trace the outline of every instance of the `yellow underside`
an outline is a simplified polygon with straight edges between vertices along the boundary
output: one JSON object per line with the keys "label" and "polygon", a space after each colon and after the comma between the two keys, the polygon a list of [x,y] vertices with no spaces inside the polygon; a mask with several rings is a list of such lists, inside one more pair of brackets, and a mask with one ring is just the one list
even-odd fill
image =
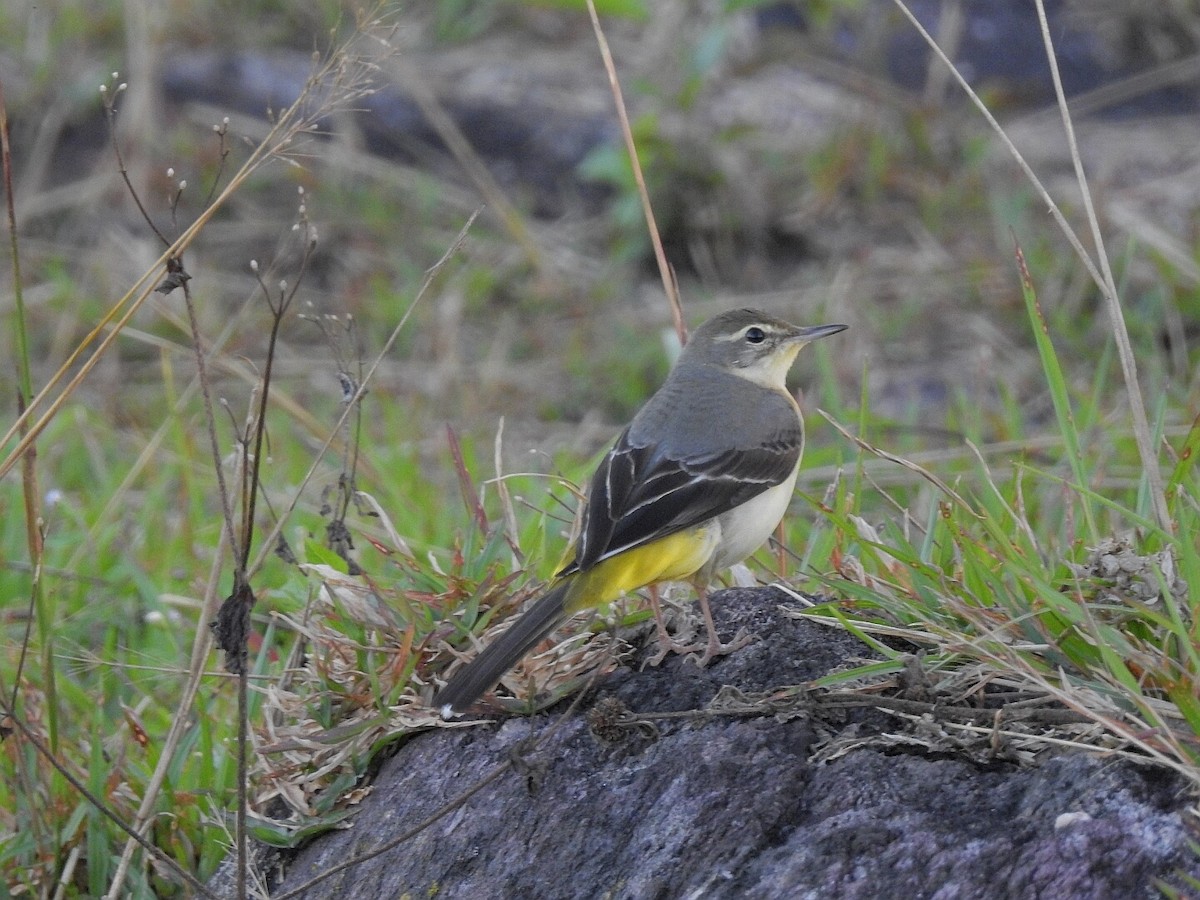
{"label": "yellow underside", "polygon": [[675,534],[624,552],[604,560],[585,572],[570,576],[572,580],[565,603],[566,610],[571,613],[604,605],[642,587],[659,582],[688,579],[701,570],[711,557],[717,541],[719,528],[706,527]]}

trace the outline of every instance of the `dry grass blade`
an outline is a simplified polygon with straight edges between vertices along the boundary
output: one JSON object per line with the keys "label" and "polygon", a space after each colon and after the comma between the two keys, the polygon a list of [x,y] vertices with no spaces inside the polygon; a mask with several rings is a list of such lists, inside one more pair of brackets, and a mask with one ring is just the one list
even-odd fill
{"label": "dry grass blade", "polygon": [[1102,292],[1105,298],[1109,314],[1109,324],[1113,332],[1133,418],[1134,434],[1143,465],[1156,518],[1160,527],[1167,532],[1173,531],[1173,524],[1167,506],[1162,476],[1140,388],[1135,360],[1121,304],[1075,136],[1073,124],[1063,88],[1057,59],[1043,0],[1036,0],[1036,6],[1059,109],[1066,132],[1069,149],[1103,279]]}
{"label": "dry grass blade", "polygon": [[[0,168],[5,198],[5,210],[9,233],[10,260],[12,268],[14,359],[17,380],[16,393],[18,413],[24,413],[32,395],[32,380],[30,358],[14,193],[13,166],[6,98],[0,83]],[[28,613],[8,707],[13,714],[18,713],[20,690],[34,621],[46,622],[42,575],[45,547],[41,491],[39,487],[36,450],[31,442],[29,450],[22,455],[22,506],[30,569],[34,574],[30,584]],[[58,738],[57,716],[51,703],[51,746],[57,751]],[[53,671],[47,654],[45,671],[47,687],[53,696]]]}
{"label": "dry grass blade", "polygon": [[1035,0],[1060,111],[1067,131],[1071,154],[1099,258],[1099,267],[1084,247],[1057,204],[999,123],[956,66],[912,12],[903,0],[893,1],[917,31],[936,57],[949,68],[954,78],[994,131],[1045,202],[1052,215],[1096,285],[1105,297],[1134,419],[1134,431],[1159,525],[1166,531],[1172,531],[1172,523],[1167,509],[1163,483],[1137,379],[1136,367],[1118,296],[1076,144],[1044,8],[1043,0]]}
{"label": "dry grass blade", "polygon": [[970,505],[956,492],[935,475],[923,467],[909,460],[890,453],[863,440],[853,434],[824,411],[819,409],[818,413],[824,418],[844,437],[866,451],[878,457],[898,465],[918,475],[936,487],[946,495],[952,499],[963,509],[971,509]]}
{"label": "dry grass blade", "polygon": [[519,528],[511,494],[507,481],[503,474],[503,439],[504,419],[500,418],[493,446],[493,464],[495,471],[494,483],[501,505],[506,530],[510,538],[514,567],[518,568],[524,563],[524,556],[519,547]]}
{"label": "dry grass blade", "polygon": [[[4,476],[60,411],[70,397],[113,345],[124,328],[155,290],[171,261],[180,259],[216,214],[240,191],[259,168],[274,160],[289,160],[300,138],[313,134],[320,119],[334,109],[349,104],[367,91],[366,70],[359,66],[348,44],[339,48],[310,76],[296,101],[278,116],[267,135],[254,149],[226,186],[135,283],[108,311],[59,368],[0,439],[0,446],[5,446],[25,428],[22,438],[0,462],[0,479]],[[76,372],[51,401],[51,393],[72,371]],[[106,328],[107,333],[84,360],[88,349]]]}
{"label": "dry grass blade", "polygon": [[674,325],[681,342],[686,343],[687,331],[683,316],[677,281],[665,253],[638,156],[622,92],[609,46],[600,23],[594,0],[587,0],[589,13],[614,99],[622,133],[631,164],[661,279],[671,312]]}
{"label": "dry grass blade", "polygon": [[1065,217],[1057,203],[983,101],[966,80],[962,74],[912,12],[903,0],[894,0],[897,6],[937,57],[948,67],[953,77],[993,130],[1036,190],[1097,286],[1104,290],[1104,280],[1094,262]]}

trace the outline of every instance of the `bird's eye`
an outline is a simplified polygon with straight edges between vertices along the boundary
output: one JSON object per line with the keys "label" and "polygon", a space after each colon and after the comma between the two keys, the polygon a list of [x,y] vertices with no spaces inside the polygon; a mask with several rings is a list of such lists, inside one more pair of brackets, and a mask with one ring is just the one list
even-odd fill
{"label": "bird's eye", "polygon": [[753,344],[761,344],[765,339],[766,335],[763,329],[756,326],[752,326],[746,330],[745,335],[746,340]]}

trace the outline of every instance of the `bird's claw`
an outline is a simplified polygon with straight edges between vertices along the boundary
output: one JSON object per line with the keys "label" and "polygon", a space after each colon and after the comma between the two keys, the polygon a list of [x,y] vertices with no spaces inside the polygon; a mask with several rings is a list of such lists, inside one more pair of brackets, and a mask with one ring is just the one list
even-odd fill
{"label": "bird's claw", "polygon": [[664,631],[658,635],[658,651],[644,664],[653,667],[658,666],[670,653],[678,654],[702,668],[706,667],[713,659],[730,654],[757,640],[757,636],[740,629],[732,641],[725,643],[721,642],[714,631],[710,631],[707,642],[679,642]]}
{"label": "bird's claw", "polygon": [[[698,667],[705,668],[714,658],[731,654],[757,640],[757,636],[746,632],[744,628],[739,630],[733,640],[726,643],[720,641],[715,631],[710,631],[708,642],[704,645],[696,645],[692,647],[686,659],[695,662]],[[698,653],[701,649],[704,653]]]}

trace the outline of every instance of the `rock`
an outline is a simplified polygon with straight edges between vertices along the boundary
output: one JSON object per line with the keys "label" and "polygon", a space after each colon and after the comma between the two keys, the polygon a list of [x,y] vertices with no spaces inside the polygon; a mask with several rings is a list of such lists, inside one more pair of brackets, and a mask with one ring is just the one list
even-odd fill
{"label": "rock", "polygon": [[[273,896],[408,832],[502,765],[501,775],[405,842],[319,882],[302,897],[755,898],[1104,898],[1157,898],[1156,877],[1178,884],[1177,870],[1200,874],[1200,858],[1189,852],[1185,784],[1165,771],[1083,752],[1065,753],[1035,768],[944,753],[912,753],[913,744],[872,743],[872,738],[903,725],[873,708],[834,714],[701,715],[654,719],[626,728],[621,711],[649,714],[703,709],[726,684],[745,695],[805,682],[868,651],[845,633],[777,611],[789,598],[768,588],[717,593],[713,603],[725,639],[743,625],[763,639],[702,670],[676,656],[657,669],[620,669],[578,708],[465,729],[442,730],[413,737],[383,764],[349,829],[324,835],[290,856]],[[839,741],[845,749],[814,757],[814,749]]]}

